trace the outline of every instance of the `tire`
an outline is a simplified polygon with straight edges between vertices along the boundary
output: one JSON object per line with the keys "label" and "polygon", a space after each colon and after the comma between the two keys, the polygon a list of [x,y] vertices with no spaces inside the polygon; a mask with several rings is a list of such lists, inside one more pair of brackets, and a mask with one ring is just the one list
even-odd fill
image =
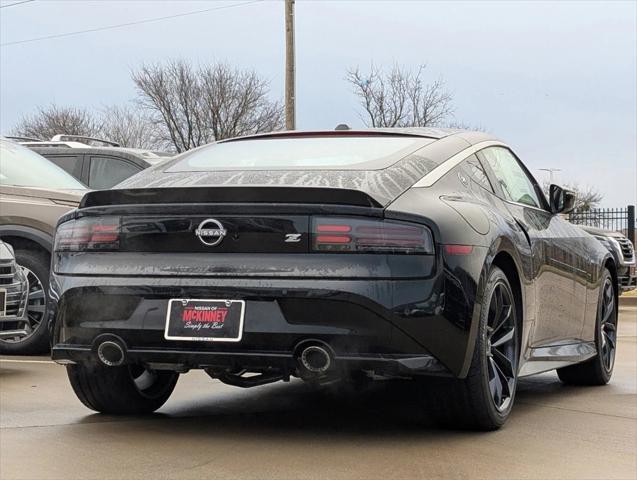
{"label": "tire", "polygon": [[[49,332],[47,326],[47,308],[49,297],[49,281],[50,259],[49,255],[43,252],[31,250],[15,250],[16,261],[18,265],[28,270],[29,286],[29,317],[34,330],[28,336],[17,340],[0,340],[0,354],[13,355],[31,355],[49,352]],[[41,288],[36,285],[41,284]]]}
{"label": "tire", "polygon": [[[113,414],[141,414],[154,412],[166,402],[175,388],[179,374],[171,371],[154,371],[146,370],[140,367],[126,365],[119,367],[109,367],[94,363],[67,365],[67,373],[72,387],[76,395],[85,406],[100,413]],[[140,388],[134,379],[139,379],[141,375],[149,375],[153,378],[145,388]]]}
{"label": "tire", "polygon": [[563,368],[557,369],[558,376],[563,383],[574,385],[604,385],[609,382],[613,371],[617,338],[617,313],[616,290],[610,272],[606,268],[602,277],[598,306],[595,334],[596,355],[585,362]]}
{"label": "tire", "polygon": [[[508,279],[502,270],[494,266],[489,275],[481,307],[480,321],[473,356],[467,377],[463,379],[426,379],[424,387],[427,405],[430,409],[435,421],[444,426],[488,431],[498,429],[505,423],[513,406],[517,384],[517,370],[519,362],[520,342],[520,324],[515,296]],[[498,309],[494,302],[500,301],[501,324],[496,314]],[[508,368],[500,368],[500,363],[508,364]],[[504,362],[500,356],[505,356],[508,362]],[[506,376],[503,370],[508,370]]]}

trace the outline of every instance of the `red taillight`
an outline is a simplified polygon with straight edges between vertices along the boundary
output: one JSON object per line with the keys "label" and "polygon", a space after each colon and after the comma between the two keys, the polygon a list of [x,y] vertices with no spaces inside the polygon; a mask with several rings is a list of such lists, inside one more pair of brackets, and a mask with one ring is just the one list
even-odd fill
{"label": "red taillight", "polygon": [[445,252],[449,255],[470,255],[473,250],[473,246],[465,245],[450,244],[445,246]]}
{"label": "red taillight", "polygon": [[119,240],[119,223],[111,225],[93,225],[92,233],[90,241],[94,243],[111,243]]}
{"label": "red taillight", "polygon": [[431,233],[427,227],[418,225],[411,225],[399,222],[348,217],[338,218],[331,218],[313,217],[312,222],[312,240],[313,250],[324,252],[392,253],[399,254],[433,254],[433,241]]}
{"label": "red taillight", "polygon": [[77,220],[72,220],[64,223],[59,226],[56,233],[54,251],[80,251],[103,250],[114,250],[119,248],[120,226],[120,217],[85,217]]}
{"label": "red taillight", "polygon": [[346,233],[351,231],[351,226],[347,225],[337,225],[321,224],[316,226],[316,231],[320,233],[323,232],[328,232],[332,233],[337,232],[344,232]]}

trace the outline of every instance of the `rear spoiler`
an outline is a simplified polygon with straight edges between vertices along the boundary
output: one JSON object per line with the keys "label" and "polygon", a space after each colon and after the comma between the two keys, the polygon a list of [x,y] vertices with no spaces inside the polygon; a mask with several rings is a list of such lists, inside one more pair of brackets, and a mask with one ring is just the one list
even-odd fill
{"label": "rear spoiler", "polygon": [[276,203],[313,204],[336,204],[378,208],[383,206],[365,192],[349,189],[309,187],[168,187],[164,188],[118,189],[93,191],[86,194],[82,199],[79,208],[115,205],[144,204],[207,203]]}

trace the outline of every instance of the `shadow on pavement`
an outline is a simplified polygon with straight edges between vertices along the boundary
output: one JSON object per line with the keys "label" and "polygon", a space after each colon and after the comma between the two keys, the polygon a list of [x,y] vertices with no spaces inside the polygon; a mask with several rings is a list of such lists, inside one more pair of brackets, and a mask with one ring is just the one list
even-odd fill
{"label": "shadow on pavement", "polygon": [[[269,436],[280,438],[295,438],[302,441],[325,436],[344,439],[353,436],[370,438],[401,438],[458,435],[485,435],[481,432],[455,431],[437,427],[434,419],[427,415],[426,405],[420,400],[419,387],[415,382],[389,381],[378,382],[361,392],[345,392],[327,388],[312,388],[300,382],[282,383],[251,389],[243,395],[212,395],[192,402],[179,402],[179,408],[164,408],[164,412],[145,416],[119,417],[94,414],[82,418],[81,423],[112,421],[143,422],[154,431],[186,436],[211,434],[229,436],[251,435],[256,437]],[[542,403],[550,397],[559,397],[568,401],[568,397],[581,395],[585,389],[596,387],[576,388],[563,386],[555,376],[546,375],[529,380],[522,379],[512,417],[523,416],[541,407],[533,403]]]}

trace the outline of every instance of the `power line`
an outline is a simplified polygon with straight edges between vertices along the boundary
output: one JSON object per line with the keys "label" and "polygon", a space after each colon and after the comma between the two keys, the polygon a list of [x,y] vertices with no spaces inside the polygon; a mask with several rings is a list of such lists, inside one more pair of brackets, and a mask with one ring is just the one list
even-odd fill
{"label": "power line", "polygon": [[25,3],[29,3],[34,1],[36,0],[23,0],[21,1],[20,1],[5,5],[0,5],[0,9],[3,8],[20,5]]}
{"label": "power line", "polygon": [[158,17],[126,23],[112,25],[77,31],[51,35],[29,39],[10,42],[0,44],[0,47],[14,45],[58,38],[95,32],[124,27],[166,20],[208,12],[216,10],[226,9],[243,6],[256,3],[263,0],[252,0],[246,2],[194,11],[177,14],[168,16]]}

